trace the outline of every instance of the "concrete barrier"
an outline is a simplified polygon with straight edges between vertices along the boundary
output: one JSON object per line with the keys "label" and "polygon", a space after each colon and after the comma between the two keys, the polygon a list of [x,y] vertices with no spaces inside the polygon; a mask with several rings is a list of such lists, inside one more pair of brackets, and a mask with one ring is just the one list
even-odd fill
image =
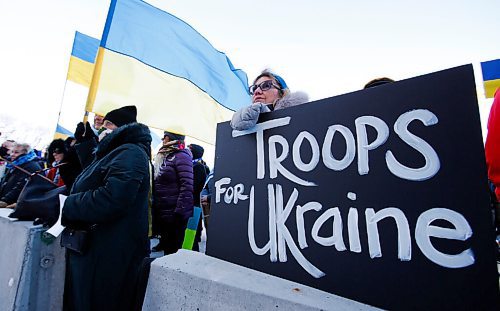
{"label": "concrete barrier", "polygon": [[[378,309],[303,285],[207,256],[201,253],[184,250],[180,250],[175,254],[158,258],[152,264],[143,310],[292,310],[378,310]],[[39,226],[33,226],[32,222],[14,221],[4,217],[11,211],[0,209],[0,286],[0,310],[14,310],[43,311],[62,310],[65,266],[65,250],[59,246],[58,239],[49,244],[42,240],[43,229]]]}
{"label": "concrete barrier", "polygon": [[144,310],[281,310],[380,310],[379,309],[293,282],[224,261],[196,252],[180,250],[175,254],[162,257],[155,260],[152,264],[143,309]]}
{"label": "concrete barrier", "polygon": [[65,260],[65,250],[60,247],[58,239],[49,244],[41,240],[43,230],[41,226],[33,226],[31,221],[13,221],[5,217],[11,211],[4,209],[0,209],[0,250],[0,310],[28,310],[45,311],[62,310],[62,301],[64,286]]}

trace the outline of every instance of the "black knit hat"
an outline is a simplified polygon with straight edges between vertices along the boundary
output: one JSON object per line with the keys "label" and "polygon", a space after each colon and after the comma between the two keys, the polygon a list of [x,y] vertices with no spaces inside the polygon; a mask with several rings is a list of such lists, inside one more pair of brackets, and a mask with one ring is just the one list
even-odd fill
{"label": "black knit hat", "polygon": [[66,154],[67,152],[67,145],[65,141],[61,139],[54,139],[50,144],[47,149],[47,153],[51,155],[55,152],[57,153],[61,153]]}
{"label": "black knit hat", "polygon": [[202,146],[195,144],[191,144],[188,146],[192,153],[193,157],[193,159],[198,159],[202,158],[204,153],[204,149]]}
{"label": "black knit hat", "polygon": [[364,86],[364,90],[365,89],[378,86],[385,84],[394,82],[394,80],[386,77],[381,77],[383,78],[377,78],[370,81]]}
{"label": "black knit hat", "polygon": [[131,123],[137,122],[136,120],[137,112],[137,108],[134,106],[125,106],[108,112],[104,118],[104,120],[107,120],[113,123],[118,127]]}
{"label": "black knit hat", "polygon": [[177,134],[172,132],[166,131],[164,131],[164,137],[167,136],[169,137],[171,141],[175,140],[184,141],[185,139],[185,135]]}

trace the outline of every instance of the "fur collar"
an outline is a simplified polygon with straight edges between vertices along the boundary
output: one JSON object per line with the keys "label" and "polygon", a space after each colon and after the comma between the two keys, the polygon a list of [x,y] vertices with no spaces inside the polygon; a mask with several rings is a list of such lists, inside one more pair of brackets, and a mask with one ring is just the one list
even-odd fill
{"label": "fur collar", "polygon": [[98,145],[96,152],[96,158],[98,159],[102,158],[115,149],[122,145],[129,143],[136,144],[142,147],[150,157],[151,151],[151,143],[152,139],[151,137],[149,128],[145,125],[140,123],[132,123],[120,127],[116,129],[110,134],[105,137]]}
{"label": "fur collar", "polygon": [[284,109],[287,108],[303,104],[308,102],[309,100],[308,96],[306,93],[302,92],[295,92],[284,96],[284,97],[278,100],[274,106],[274,110]]}

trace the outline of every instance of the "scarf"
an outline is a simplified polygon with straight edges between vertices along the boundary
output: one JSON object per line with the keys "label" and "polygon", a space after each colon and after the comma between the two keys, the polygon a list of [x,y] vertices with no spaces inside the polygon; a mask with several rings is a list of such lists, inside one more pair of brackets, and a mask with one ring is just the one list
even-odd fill
{"label": "scarf", "polygon": [[175,140],[167,143],[161,147],[157,154],[154,158],[153,162],[154,170],[154,178],[156,178],[160,172],[160,168],[164,161],[166,157],[172,153],[180,150],[185,149],[185,144],[183,141]]}
{"label": "scarf", "polygon": [[15,167],[13,165],[20,166],[24,164],[37,158],[37,157],[36,153],[32,150],[26,154],[19,156],[16,160],[12,161],[12,164],[11,163],[7,163],[6,167],[8,168],[6,169],[11,169]]}
{"label": "scarf", "polygon": [[158,152],[159,153],[169,154],[180,150],[185,149],[185,144],[183,141],[177,140],[173,140],[175,141],[171,141],[163,145]]}
{"label": "scarf", "polygon": [[[59,183],[60,176],[59,167],[57,167],[55,173],[54,177],[53,178],[53,182],[57,184]],[[53,167],[58,165],[60,163],[56,161],[54,161],[52,165]]]}

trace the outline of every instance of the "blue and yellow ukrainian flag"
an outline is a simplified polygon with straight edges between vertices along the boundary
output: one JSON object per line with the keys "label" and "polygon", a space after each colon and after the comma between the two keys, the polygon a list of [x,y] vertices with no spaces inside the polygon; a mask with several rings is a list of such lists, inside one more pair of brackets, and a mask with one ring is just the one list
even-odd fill
{"label": "blue and yellow ukrainian flag", "polygon": [[215,142],[216,123],[230,119],[233,111],[251,103],[247,88],[248,84],[246,75],[243,71],[235,69],[226,55],[218,51],[200,34],[187,23],[168,13],[139,0],[112,0],[97,57],[95,70],[87,102],[87,111],[104,114],[113,109],[128,105],[136,105],[138,109],[138,121],[152,127],[187,135],[211,144]]}
{"label": "blue and yellow ukrainian flag", "polygon": [[493,98],[497,89],[500,88],[500,59],[496,59],[498,60],[493,60],[481,63],[481,67],[483,76],[484,85],[486,98]]}
{"label": "blue and yellow ukrainian flag", "polygon": [[54,134],[54,139],[65,139],[68,137],[73,135],[73,132],[72,132],[67,129],[63,127],[59,124],[57,124],[55,135]]}
{"label": "blue and yellow ukrainian flag", "polygon": [[67,79],[86,86],[89,87],[94,69],[95,60],[99,46],[99,40],[76,31],[68,70]]}
{"label": "blue and yellow ukrainian flag", "polygon": [[68,69],[60,111],[54,139],[60,138],[64,139],[73,134],[70,130],[74,130],[77,123],[81,121],[84,115],[88,92],[94,69],[95,60],[99,46],[99,40],[84,34],[77,31],[74,38]]}

